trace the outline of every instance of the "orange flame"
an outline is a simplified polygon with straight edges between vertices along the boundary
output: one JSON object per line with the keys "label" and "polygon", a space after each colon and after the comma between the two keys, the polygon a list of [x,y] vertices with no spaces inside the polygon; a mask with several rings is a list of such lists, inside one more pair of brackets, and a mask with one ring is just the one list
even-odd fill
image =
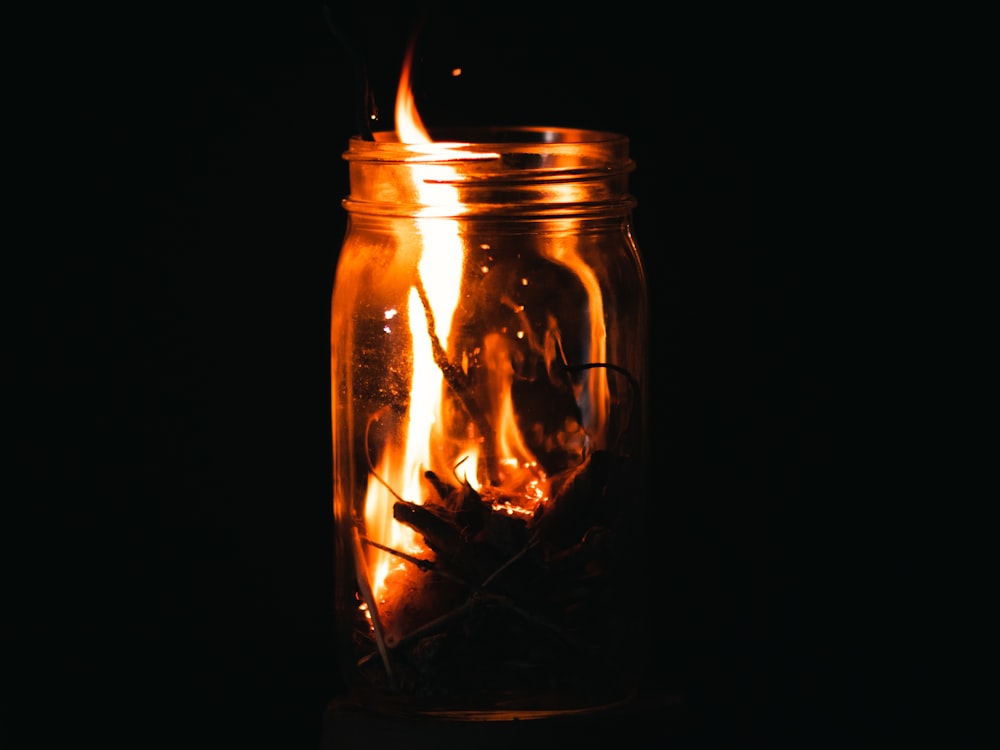
{"label": "orange flame", "polygon": [[414,51],[414,39],[410,40],[397,89],[395,112],[396,132],[400,141],[404,143],[431,143],[432,141],[417,111],[410,81],[413,55]]}
{"label": "orange flame", "polygon": [[[440,476],[458,476],[467,481],[494,510],[528,516],[548,500],[549,480],[524,440],[517,423],[512,397],[513,372],[510,345],[501,334],[486,335],[480,352],[488,374],[489,404],[483,404],[495,433],[498,466],[500,487],[492,487],[476,470],[481,436],[470,426],[466,435],[445,434],[445,382],[439,363],[435,361],[435,344],[441,346],[452,363],[462,363],[462,354],[448,351],[450,329],[461,295],[467,259],[462,227],[457,220],[436,217],[428,210],[416,219],[414,236],[405,238],[419,255],[416,267],[423,298],[415,285],[410,291],[406,309],[412,342],[412,373],[404,445],[386,445],[369,483],[365,501],[366,536],[374,543],[412,556],[429,556],[421,536],[393,518],[393,508],[398,498],[422,505],[425,491],[424,474],[429,468]],[[454,216],[463,212],[455,185],[456,169],[446,163],[450,157],[495,158],[487,154],[461,154],[431,138],[416,109],[411,83],[414,43],[410,41],[395,98],[396,137],[402,143],[424,145],[429,162],[413,164],[413,185],[423,206],[447,207],[442,213]],[[590,362],[605,362],[602,295],[596,278],[570,241],[548,249],[549,259],[575,273],[590,299]],[[606,373],[597,367],[586,373],[579,398],[587,430],[603,431],[609,403]],[[390,575],[395,570],[405,570],[407,563],[377,546],[369,546],[366,554],[372,592],[380,603],[391,599],[396,585]],[[433,316],[434,331],[428,331],[428,312]],[[557,328],[547,333],[547,340],[559,337]],[[397,311],[386,311],[387,324]]]}
{"label": "orange flame", "polygon": [[[589,362],[606,362],[607,358],[603,300],[598,279],[592,269],[579,255],[574,244],[552,242],[547,247],[547,257],[574,273],[586,291],[589,306],[590,334]],[[590,369],[583,382],[583,388],[577,399],[582,411],[583,421],[590,431],[592,440],[598,445],[603,442],[610,405],[609,389],[606,370],[599,368]]]}
{"label": "orange flame", "polygon": [[[397,488],[403,498],[414,503],[422,503],[422,474],[434,464],[434,444],[440,442],[443,376],[435,361],[422,300],[415,287],[410,293],[408,303],[413,362],[405,452],[400,456],[387,449],[377,470],[390,487]],[[465,251],[457,222],[438,219],[418,218],[416,242],[421,245],[417,271],[435,321],[434,335],[446,348],[453,315],[458,303],[465,260]],[[370,482],[365,504],[367,533],[372,540],[398,550],[414,554],[425,552],[422,544],[411,529],[393,520],[394,495],[378,482]],[[431,144],[432,140],[416,109],[410,81],[413,47],[412,41],[407,52],[398,88],[395,113],[397,138],[404,143]],[[461,206],[456,190],[446,183],[455,176],[455,169],[442,164],[415,165],[415,187],[423,204]],[[373,586],[376,596],[384,595],[386,578],[397,559],[383,551],[370,549]],[[439,472],[450,467],[433,466]],[[465,462],[475,467],[475,460]]]}

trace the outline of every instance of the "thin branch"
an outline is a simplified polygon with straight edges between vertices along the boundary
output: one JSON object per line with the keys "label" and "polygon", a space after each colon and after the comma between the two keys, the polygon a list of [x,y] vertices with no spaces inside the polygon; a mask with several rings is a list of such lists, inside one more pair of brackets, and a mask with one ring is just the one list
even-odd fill
{"label": "thin branch", "polygon": [[369,471],[372,476],[389,491],[391,495],[400,501],[404,501],[402,497],[376,472],[370,453],[369,442],[370,429],[373,422],[378,420],[383,413],[389,409],[389,406],[384,406],[369,418],[366,424],[365,433],[365,453]]}
{"label": "thin branch", "polygon": [[484,442],[484,456],[487,466],[487,473],[491,484],[499,484],[499,464],[495,448],[496,437],[486,415],[480,410],[468,383],[467,377],[460,368],[451,363],[445,350],[437,336],[434,314],[422,282],[418,276],[415,282],[415,287],[424,308],[428,334],[432,347],[434,360],[441,371],[446,382],[459,400],[472,420]]}
{"label": "thin branch", "polygon": [[416,557],[374,541],[364,536],[360,537],[364,543],[398,557],[407,561],[414,565],[424,572],[433,572],[471,589],[475,587],[461,577],[439,567],[432,561]]}
{"label": "thin branch", "polygon": [[385,639],[382,625],[374,595],[369,582],[369,576],[365,553],[358,528],[355,525],[352,529],[352,543],[355,560],[356,576],[359,592],[368,609],[371,618],[378,651],[382,660],[391,689],[396,689],[395,680]]}

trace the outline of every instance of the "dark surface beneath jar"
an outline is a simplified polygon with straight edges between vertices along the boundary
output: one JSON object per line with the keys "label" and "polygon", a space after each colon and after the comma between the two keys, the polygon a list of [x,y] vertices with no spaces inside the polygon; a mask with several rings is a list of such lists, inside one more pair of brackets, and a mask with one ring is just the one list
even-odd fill
{"label": "dark surface beneath jar", "polygon": [[496,721],[455,720],[427,718],[420,719],[393,717],[367,711],[347,698],[333,701],[325,713],[322,750],[379,750],[404,746],[412,750],[436,750],[446,747],[468,747],[480,750],[507,750],[518,747],[568,747],[580,750],[607,748],[628,738],[631,747],[679,747],[689,729],[685,725],[684,707],[677,696],[667,693],[649,693],[622,709],[560,717]]}

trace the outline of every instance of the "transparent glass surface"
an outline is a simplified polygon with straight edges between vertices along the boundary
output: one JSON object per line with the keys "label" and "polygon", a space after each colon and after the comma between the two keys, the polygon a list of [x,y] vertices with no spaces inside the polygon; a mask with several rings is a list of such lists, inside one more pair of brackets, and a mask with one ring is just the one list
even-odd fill
{"label": "transparent glass surface", "polygon": [[478,720],[524,718],[606,710],[632,698],[643,670],[642,643],[648,637],[637,550],[645,501],[646,287],[639,253],[631,233],[630,161],[625,137],[591,131],[525,128],[435,134],[435,144],[408,145],[380,133],[375,142],[354,139],[345,155],[350,169],[349,222],[337,269],[331,312],[331,342],[337,641],[345,679],[358,698],[375,710]]}

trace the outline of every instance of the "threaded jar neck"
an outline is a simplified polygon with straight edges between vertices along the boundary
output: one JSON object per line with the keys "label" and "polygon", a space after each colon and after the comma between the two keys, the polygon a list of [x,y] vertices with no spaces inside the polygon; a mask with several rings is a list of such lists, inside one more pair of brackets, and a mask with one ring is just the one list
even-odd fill
{"label": "threaded jar neck", "polygon": [[454,217],[497,213],[539,215],[627,215],[636,203],[628,191],[628,176],[636,167],[628,154],[629,140],[623,135],[598,131],[564,128],[520,127],[493,127],[432,132],[433,142],[421,144],[400,143],[393,132],[376,133],[374,142],[355,137],[342,157],[350,163],[350,194],[342,203],[350,214]]}

